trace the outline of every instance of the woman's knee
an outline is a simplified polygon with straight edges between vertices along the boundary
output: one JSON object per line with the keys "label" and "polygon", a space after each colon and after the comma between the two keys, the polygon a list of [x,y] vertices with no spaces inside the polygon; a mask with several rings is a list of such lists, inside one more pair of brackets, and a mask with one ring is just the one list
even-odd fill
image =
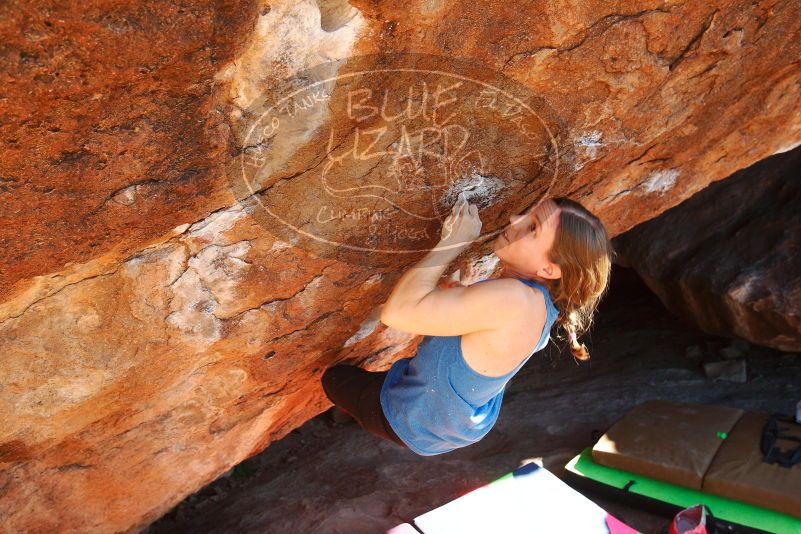
{"label": "woman's knee", "polygon": [[330,399],[331,395],[332,387],[337,381],[337,370],[336,372],[333,367],[325,370],[321,377],[321,381],[323,389],[325,393]]}
{"label": "woman's knee", "polygon": [[339,364],[327,369],[324,372],[321,378],[322,386],[326,394],[330,399],[333,392],[349,377],[353,375],[354,366],[343,364]]}

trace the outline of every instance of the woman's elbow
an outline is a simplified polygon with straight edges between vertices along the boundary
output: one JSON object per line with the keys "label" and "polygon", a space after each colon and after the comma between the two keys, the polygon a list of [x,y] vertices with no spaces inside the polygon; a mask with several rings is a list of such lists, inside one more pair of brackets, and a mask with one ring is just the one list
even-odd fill
{"label": "woman's elbow", "polygon": [[392,310],[384,304],[380,310],[379,318],[380,322],[389,327],[392,327],[392,315],[391,317]]}
{"label": "woman's elbow", "polygon": [[405,315],[403,310],[395,307],[389,307],[384,305],[381,310],[379,317],[379,320],[388,327],[398,329],[402,329]]}

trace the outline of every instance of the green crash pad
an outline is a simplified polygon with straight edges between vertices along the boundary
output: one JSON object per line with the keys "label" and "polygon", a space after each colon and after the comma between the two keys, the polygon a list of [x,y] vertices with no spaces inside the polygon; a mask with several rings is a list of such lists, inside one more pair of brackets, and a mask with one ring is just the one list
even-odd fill
{"label": "green crash pad", "polygon": [[[770,414],[712,405],[653,400],[638,405],[613,425],[592,448],[592,460],[597,464],[683,487],[772,510],[801,519],[801,464],[789,467],[764,462],[760,445]],[[790,420],[781,424],[780,435],[790,438],[776,441],[778,451],[793,451],[801,439],[801,426]]]}
{"label": "green crash pad", "polygon": [[[566,465],[565,469],[577,481],[591,481],[596,489],[606,487],[617,491],[619,495],[632,496],[667,504],[674,507],[676,511],[700,504],[705,504],[717,519],[763,531],[781,534],[801,534],[801,520],[785,514],[750,504],[684,487],[641,475],[597,464],[592,457],[592,449],[588,447]],[[589,487],[585,484],[578,484],[582,487]]]}
{"label": "green crash pad", "polygon": [[617,490],[626,494],[669,504],[681,510],[698,504],[705,504],[716,518],[732,523],[772,533],[783,534],[801,534],[801,519],[768,509],[658,480],[645,476],[598,464],[593,460],[591,448],[586,448],[582,453],[571,460],[566,467],[567,472],[577,479],[591,481],[598,487],[603,486]]}

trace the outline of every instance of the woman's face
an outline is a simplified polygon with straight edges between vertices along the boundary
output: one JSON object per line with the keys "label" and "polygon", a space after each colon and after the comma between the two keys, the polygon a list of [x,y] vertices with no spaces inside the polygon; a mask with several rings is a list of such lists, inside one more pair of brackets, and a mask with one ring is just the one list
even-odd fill
{"label": "woman's face", "polygon": [[510,226],[494,240],[494,248],[496,255],[508,266],[522,275],[553,279],[559,278],[561,274],[558,266],[549,260],[548,253],[554,241],[559,222],[560,208],[552,199],[545,199],[522,214],[510,216]]}

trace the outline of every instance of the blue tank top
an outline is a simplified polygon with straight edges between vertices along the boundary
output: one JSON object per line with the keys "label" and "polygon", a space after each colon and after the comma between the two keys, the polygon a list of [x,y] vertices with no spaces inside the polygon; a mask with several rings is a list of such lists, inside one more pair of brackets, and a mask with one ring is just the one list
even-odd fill
{"label": "blue tank top", "polygon": [[558,313],[545,286],[531,280],[520,278],[525,284],[540,288],[545,297],[547,317],[540,339],[532,353],[510,372],[502,376],[492,377],[477,373],[465,362],[461,349],[461,336],[424,336],[413,358],[400,359],[393,364],[386,375],[380,394],[380,401],[385,417],[397,435],[415,453],[426,456],[441,454],[477,442],[489,432],[497,420],[506,384],[522,367],[533,354],[545,347],[550,337],[550,331]]}

